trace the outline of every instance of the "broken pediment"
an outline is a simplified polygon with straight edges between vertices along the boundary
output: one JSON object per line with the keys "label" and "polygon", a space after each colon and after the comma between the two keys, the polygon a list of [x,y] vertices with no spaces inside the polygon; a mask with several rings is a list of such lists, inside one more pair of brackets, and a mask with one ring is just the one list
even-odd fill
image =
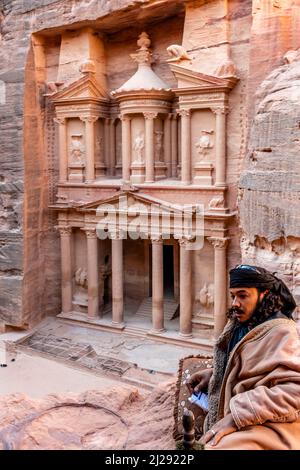
{"label": "broken pediment", "polygon": [[109,98],[105,90],[99,84],[94,77],[92,73],[87,73],[87,74],[75,82],[74,82],[65,88],[51,95],[51,99],[53,100],[54,104],[65,103],[70,101],[75,102],[101,100],[108,100]]}
{"label": "broken pediment", "polygon": [[170,64],[171,69],[178,81],[178,88],[196,88],[200,91],[206,91],[220,89],[232,89],[238,80],[238,78],[234,76],[230,77],[219,77],[205,74],[201,72],[192,70],[190,68],[184,67],[180,65],[174,64]]}

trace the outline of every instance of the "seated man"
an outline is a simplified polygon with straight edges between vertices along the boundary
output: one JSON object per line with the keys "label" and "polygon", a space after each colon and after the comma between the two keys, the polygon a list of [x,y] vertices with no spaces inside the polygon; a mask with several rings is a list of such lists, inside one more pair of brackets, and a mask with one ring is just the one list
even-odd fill
{"label": "seated man", "polygon": [[188,383],[189,390],[196,392],[208,388],[209,400],[209,412],[205,419],[204,432],[201,441],[207,450],[300,450],[300,343],[295,321],[291,318],[296,304],[291,292],[283,282],[265,269],[256,266],[240,265],[230,271],[230,290],[232,298],[232,306],[227,314],[229,321],[215,344],[213,369],[203,370],[192,375]]}

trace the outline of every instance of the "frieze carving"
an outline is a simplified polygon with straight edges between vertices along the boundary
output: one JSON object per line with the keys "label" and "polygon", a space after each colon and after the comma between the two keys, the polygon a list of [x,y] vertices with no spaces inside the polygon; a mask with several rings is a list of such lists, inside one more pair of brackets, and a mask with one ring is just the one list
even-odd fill
{"label": "frieze carving", "polygon": [[205,100],[211,100],[216,99],[223,100],[224,98],[224,96],[220,93],[205,94],[200,93],[202,94],[192,95],[185,95],[181,97],[182,102],[183,101],[187,100],[192,101],[196,101],[200,103]]}

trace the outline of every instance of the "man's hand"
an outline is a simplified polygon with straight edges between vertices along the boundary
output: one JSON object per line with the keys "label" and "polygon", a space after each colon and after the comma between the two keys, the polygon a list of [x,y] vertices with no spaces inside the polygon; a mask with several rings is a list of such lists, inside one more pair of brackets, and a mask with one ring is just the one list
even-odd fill
{"label": "man's hand", "polygon": [[232,417],[231,413],[230,413],[220,420],[201,438],[200,443],[203,444],[209,443],[209,445],[213,446],[217,444],[221,439],[223,437],[236,431],[237,431],[237,427]]}
{"label": "man's hand", "polygon": [[213,368],[208,368],[195,373],[187,380],[186,384],[188,388],[190,393],[197,393],[207,388],[211,377],[213,372]]}

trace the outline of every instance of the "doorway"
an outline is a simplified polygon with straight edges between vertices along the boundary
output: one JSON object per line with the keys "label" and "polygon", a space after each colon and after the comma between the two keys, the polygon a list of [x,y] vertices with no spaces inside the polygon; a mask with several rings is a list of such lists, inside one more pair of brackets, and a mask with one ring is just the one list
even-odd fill
{"label": "doorway", "polygon": [[164,298],[174,298],[174,252],[173,245],[167,244],[163,246],[163,271],[164,293]]}

